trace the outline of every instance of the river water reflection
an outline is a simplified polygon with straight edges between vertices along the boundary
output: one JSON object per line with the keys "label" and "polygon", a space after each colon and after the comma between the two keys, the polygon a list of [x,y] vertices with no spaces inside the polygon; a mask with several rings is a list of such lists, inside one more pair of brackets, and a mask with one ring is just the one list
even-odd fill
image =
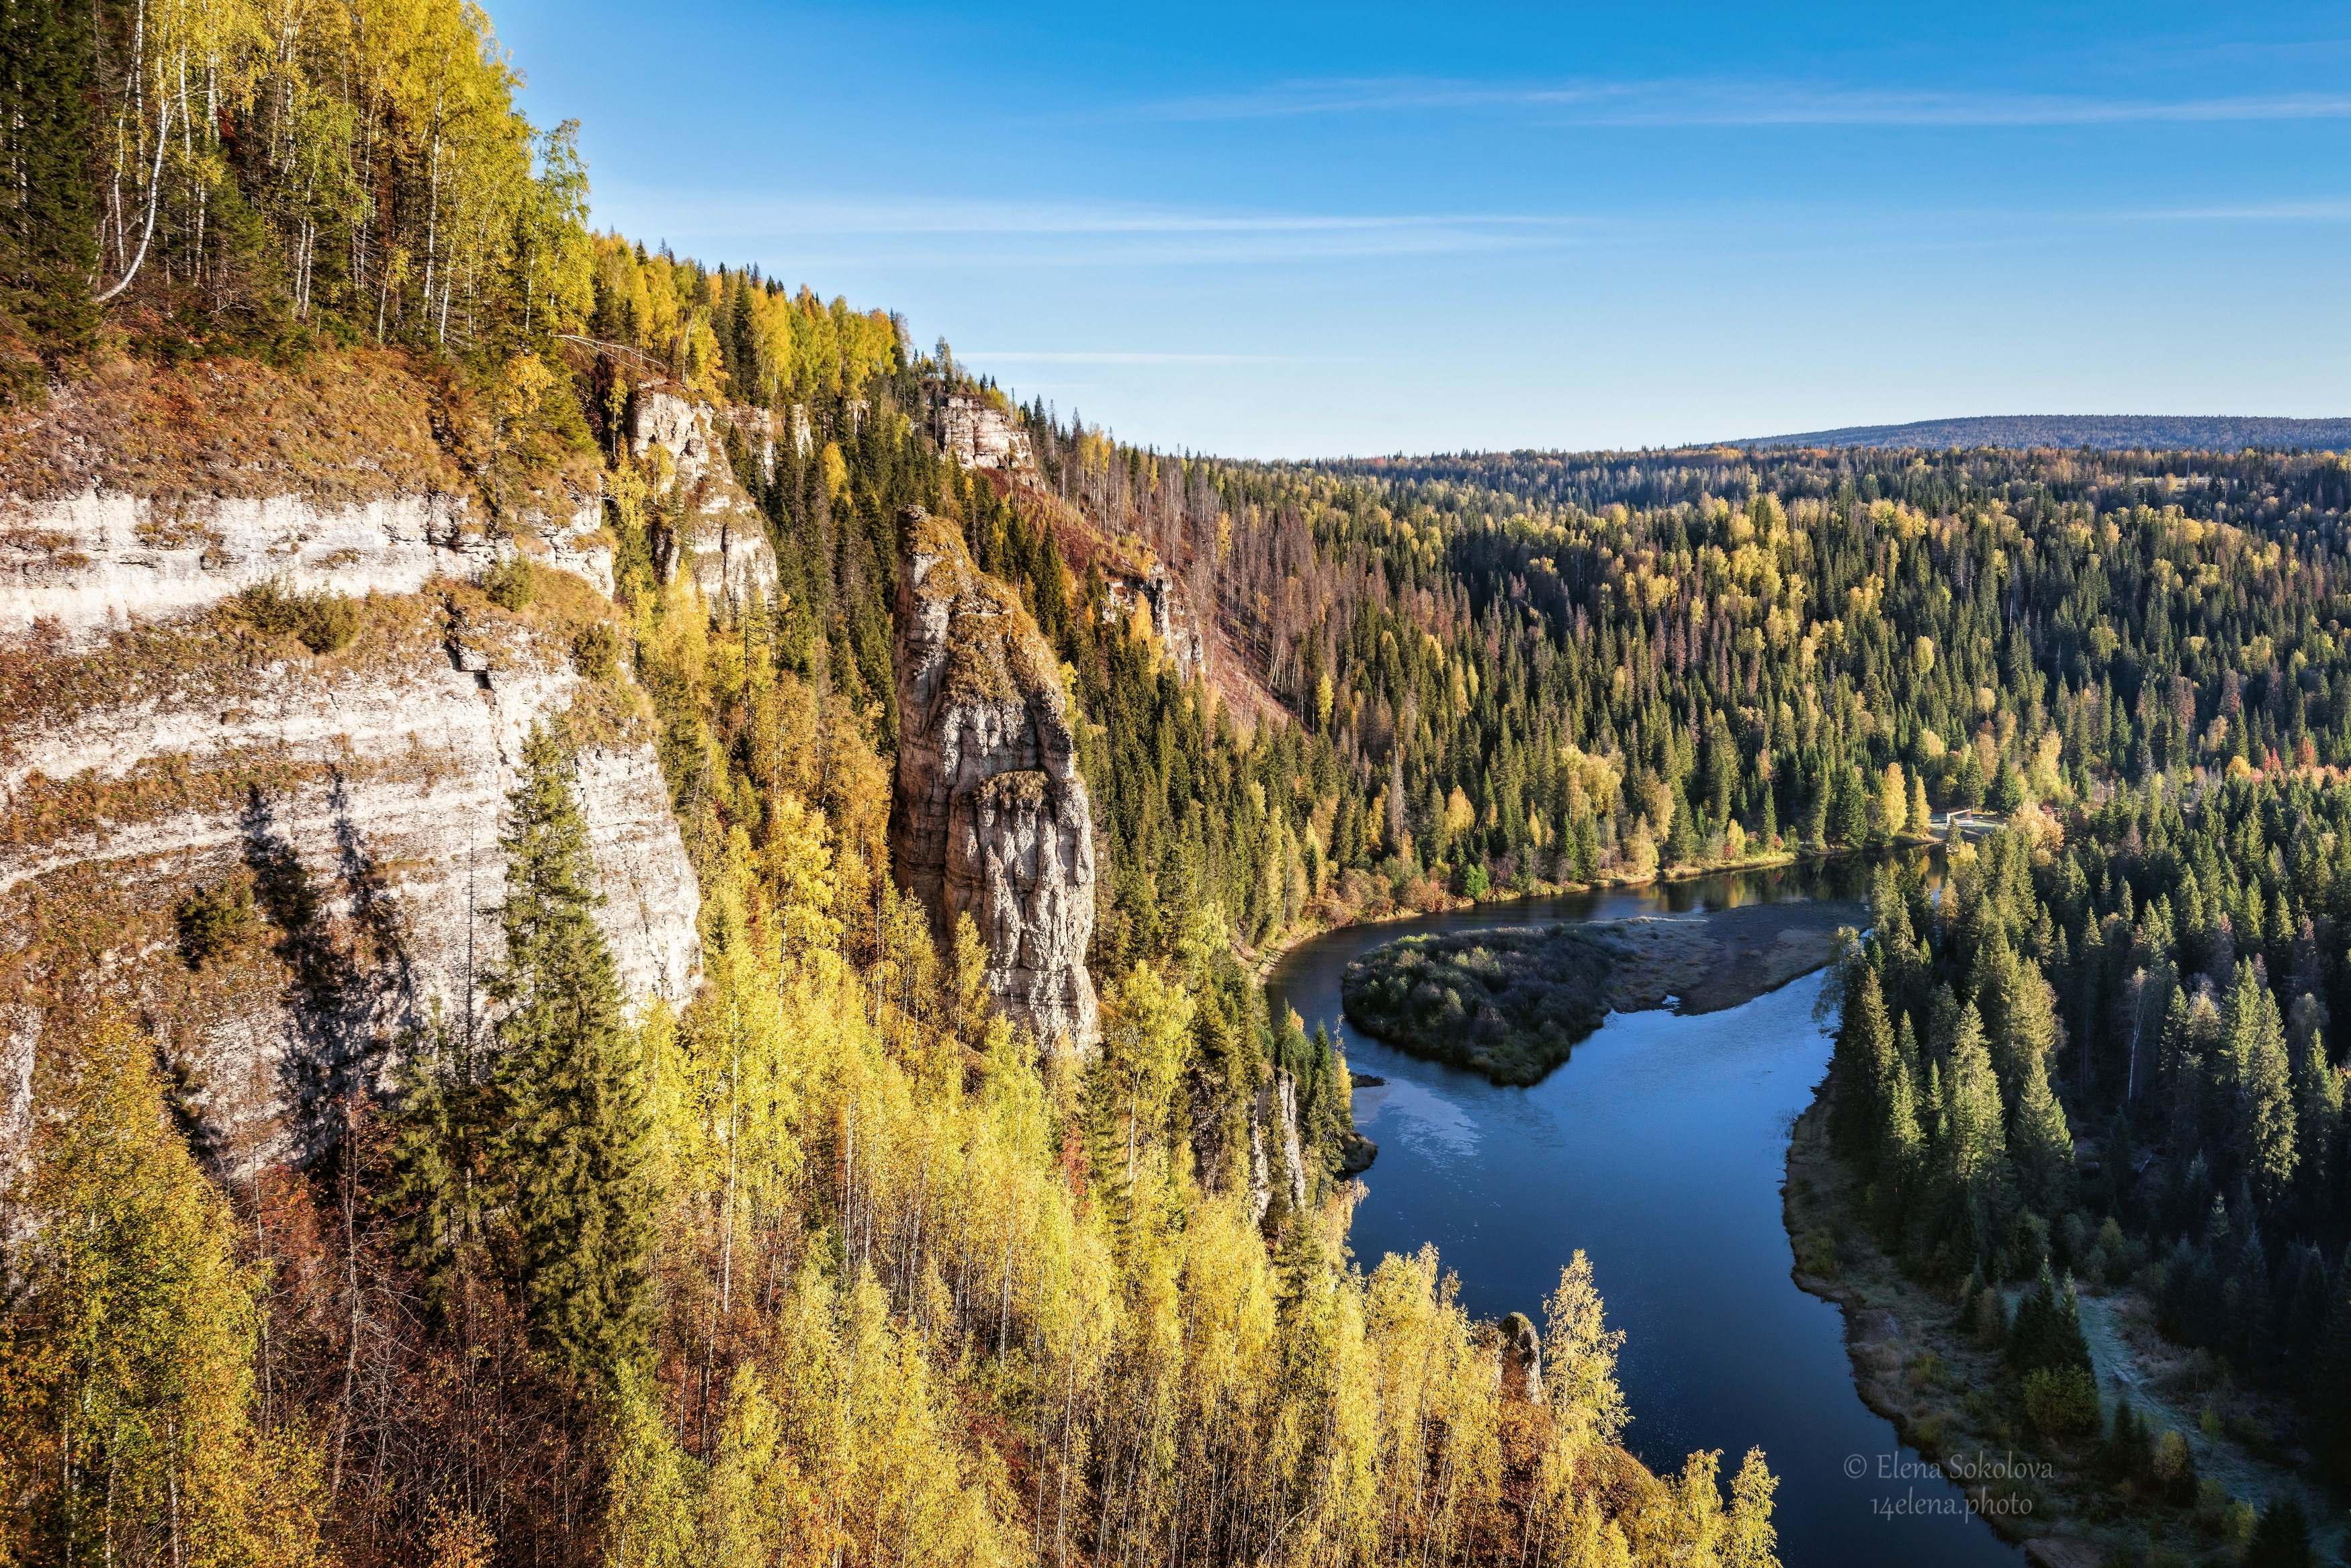
{"label": "river water reflection", "polygon": [[1267,981],[1269,1002],[1341,1029],[1353,1070],[1388,1080],[1355,1093],[1356,1124],[1381,1147],[1351,1239],[1366,1269],[1385,1254],[1435,1242],[1473,1314],[1490,1318],[1516,1309],[1535,1316],[1573,1249],[1589,1252],[1612,1324],[1628,1334],[1619,1372],[1635,1417],[1626,1442],[1655,1470],[1677,1469],[1691,1449],[1723,1449],[1727,1473],[1749,1446],[1761,1445],[1781,1484],[1775,1513],[1785,1563],[2015,1564],[2022,1557],[1965,1511],[1957,1489],[1931,1474],[1915,1479],[1916,1459],[1858,1398],[1844,1346],[1841,1310],[1797,1289],[1780,1207],[1788,1132],[1826,1068],[1830,1043],[1811,1016],[1822,977],[1809,976],[1737,1009],[1693,1018],[1658,1012],[1614,1015],[1540,1085],[1513,1089],[1395,1051],[1343,1026],[1338,982],[1347,962],[1372,948],[1415,932],[1730,907],[1790,898],[1863,896],[1865,867],[1834,862],[1622,892],[1488,904],[1471,911],[1340,930],[1303,944],[1282,959]]}

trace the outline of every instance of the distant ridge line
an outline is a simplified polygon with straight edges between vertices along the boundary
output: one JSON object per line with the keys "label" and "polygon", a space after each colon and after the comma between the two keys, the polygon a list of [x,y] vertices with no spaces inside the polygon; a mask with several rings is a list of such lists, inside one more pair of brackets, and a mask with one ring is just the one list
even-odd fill
{"label": "distant ridge line", "polygon": [[1743,447],[1782,447],[1964,449],[1980,447],[2125,450],[2143,449],[2233,452],[2248,448],[2351,451],[2351,418],[2294,419],[2234,416],[2017,416],[1973,417],[1862,426],[1740,440],[1723,444]]}

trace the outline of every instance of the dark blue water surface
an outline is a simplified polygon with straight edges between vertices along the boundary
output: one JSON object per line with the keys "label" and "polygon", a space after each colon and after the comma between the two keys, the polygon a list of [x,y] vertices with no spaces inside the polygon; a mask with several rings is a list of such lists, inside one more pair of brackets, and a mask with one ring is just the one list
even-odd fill
{"label": "dark blue water surface", "polygon": [[1844,1345],[1842,1310],[1795,1287],[1781,1200],[1789,1129],[1825,1072],[1831,1044],[1812,1017],[1819,974],[1729,1011],[1689,1018],[1662,1012],[1614,1015],[1540,1085],[1517,1089],[1408,1055],[1344,1026],[1338,987],[1346,963],[1372,948],[1412,933],[1728,907],[1799,898],[1862,896],[1864,867],[1834,863],[1612,893],[1488,904],[1471,911],[1343,929],[1294,949],[1269,977],[1268,1001],[1342,1033],[1353,1070],[1388,1080],[1354,1093],[1356,1125],[1381,1146],[1351,1240],[1367,1271],[1384,1254],[1435,1243],[1473,1314],[1490,1318],[1517,1309],[1536,1319],[1573,1250],[1589,1253],[1612,1325],[1627,1333],[1619,1372],[1635,1418],[1625,1440],[1654,1470],[1676,1469],[1692,1449],[1723,1449],[1726,1474],[1750,1446],[1761,1446],[1781,1483],[1775,1513],[1782,1560],[1790,1564],[2014,1565],[2022,1556],[1965,1510],[1958,1489],[1918,1468],[1888,1423],[1859,1402]]}

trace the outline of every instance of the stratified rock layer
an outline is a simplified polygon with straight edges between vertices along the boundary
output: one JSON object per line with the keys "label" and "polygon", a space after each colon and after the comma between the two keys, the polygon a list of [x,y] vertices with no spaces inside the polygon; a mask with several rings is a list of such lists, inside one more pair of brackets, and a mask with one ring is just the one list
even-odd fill
{"label": "stratified rock layer", "polygon": [[[489,556],[461,511],[432,497],[393,497],[330,510],[302,497],[210,499],[174,505],[113,496],[28,504],[0,495],[0,515],[19,518],[6,548],[38,564],[0,558],[0,672],[11,694],[0,740],[0,1181],[28,1137],[33,1061],[47,1032],[81,1009],[88,980],[139,1008],[205,1147],[232,1173],[316,1154],[339,1125],[321,1109],[340,1095],[387,1086],[406,1041],[487,1011],[477,981],[499,961],[500,819],[529,728],[585,702],[574,786],[589,824],[604,929],[631,999],[684,1003],[699,977],[698,894],[644,721],[629,695],[583,680],[559,625],[502,611],[460,586]],[[242,636],[222,603],[246,585],[269,580],[370,593],[355,642],[319,658]],[[181,954],[176,913],[193,891],[244,884],[259,891],[246,937],[228,954],[193,969]]]}
{"label": "stratified rock layer", "polygon": [[988,951],[987,984],[999,1010],[1050,1049],[1089,1049],[1100,1039],[1099,1005],[1083,961],[1094,919],[1095,870],[1090,798],[1078,772],[1068,699],[1053,653],[1011,590],[977,570],[954,525],[914,509],[903,522],[894,659],[901,733],[891,845],[898,879],[922,902],[942,937],[968,911]]}

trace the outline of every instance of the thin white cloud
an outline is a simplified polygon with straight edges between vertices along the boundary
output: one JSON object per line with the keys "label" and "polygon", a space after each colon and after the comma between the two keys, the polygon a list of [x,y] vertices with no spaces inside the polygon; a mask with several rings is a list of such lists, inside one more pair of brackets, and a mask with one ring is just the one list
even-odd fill
{"label": "thin white cloud", "polygon": [[973,350],[958,352],[958,358],[976,363],[982,361],[1050,364],[1168,366],[1301,363],[1299,357],[1219,353],[1186,353],[1140,351]]}
{"label": "thin white cloud", "polygon": [[[900,248],[903,241],[930,239],[958,242],[940,248],[940,259],[967,262],[977,253],[1027,265],[1261,263],[1552,248],[1573,243],[1604,224],[1579,216],[1489,213],[1365,214],[1236,211],[1133,203],[909,199],[884,202],[747,199],[733,193],[660,191],[618,183],[601,192],[604,208],[624,213],[634,227],[762,246],[782,242],[802,249],[830,240],[834,247],[880,244],[898,262],[918,259]],[[659,214],[650,224],[634,218],[638,213]]]}
{"label": "thin white cloud", "polygon": [[1607,126],[1677,128],[1789,126],[2042,127],[2351,119],[2351,93],[2257,94],[2185,99],[1849,88],[1799,82],[1707,78],[1517,85],[1428,78],[1338,78],[1276,83],[1256,91],[1164,100],[1138,111],[1144,119],[1208,121],[1354,114],[1454,111],[1516,113],[1557,122]]}
{"label": "thin white cloud", "polygon": [[2351,201],[2317,200],[2241,204],[2199,208],[2170,209],[2121,214],[2132,220],[2160,222],[2279,222],[2336,223],[2351,221]]}
{"label": "thin white cloud", "polygon": [[747,200],[719,193],[619,188],[625,195],[657,203],[699,226],[723,225],[827,234],[1186,235],[1382,234],[1450,227],[1559,230],[1588,222],[1578,218],[1509,213],[1340,214],[1229,211],[1113,202],[1040,202],[1021,200],[910,199],[889,202]]}

